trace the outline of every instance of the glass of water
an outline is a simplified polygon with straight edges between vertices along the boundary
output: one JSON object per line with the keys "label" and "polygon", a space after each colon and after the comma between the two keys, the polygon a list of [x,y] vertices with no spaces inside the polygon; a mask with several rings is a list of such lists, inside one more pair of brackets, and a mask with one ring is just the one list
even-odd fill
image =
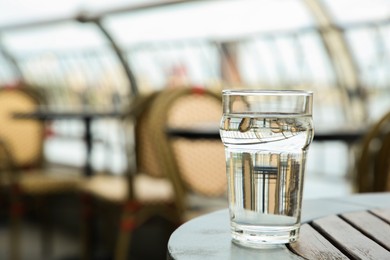
{"label": "glass of water", "polygon": [[223,90],[223,115],[220,125],[220,135],[225,147],[226,159],[226,171],[228,183],[228,193],[232,241],[238,244],[249,247],[262,248],[272,245],[288,243],[296,241],[299,234],[302,196],[306,154],[314,135],[312,116],[312,92],[304,91]]}

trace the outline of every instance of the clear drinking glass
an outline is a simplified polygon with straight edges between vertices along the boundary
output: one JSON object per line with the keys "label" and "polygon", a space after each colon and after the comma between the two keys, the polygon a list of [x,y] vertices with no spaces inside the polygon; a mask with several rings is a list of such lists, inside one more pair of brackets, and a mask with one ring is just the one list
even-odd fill
{"label": "clear drinking glass", "polygon": [[312,117],[312,92],[304,91],[223,90],[223,115],[220,125],[220,135],[225,147],[226,159],[226,171],[228,183],[228,190],[231,231],[233,242],[248,247],[262,248],[271,245],[288,243],[296,241],[299,235],[302,195],[306,154],[314,135]]}

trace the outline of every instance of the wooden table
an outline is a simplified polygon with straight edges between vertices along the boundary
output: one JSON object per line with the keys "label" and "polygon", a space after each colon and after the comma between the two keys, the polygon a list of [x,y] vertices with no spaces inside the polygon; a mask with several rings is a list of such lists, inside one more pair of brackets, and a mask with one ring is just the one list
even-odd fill
{"label": "wooden table", "polygon": [[380,193],[358,194],[347,197],[309,200],[303,201],[302,224],[300,237],[297,242],[287,245],[281,245],[271,249],[250,249],[239,246],[231,242],[228,210],[222,210],[196,218],[182,225],[172,234],[168,243],[168,259],[190,259],[194,260],[201,259],[304,259],[390,259],[390,193]]}

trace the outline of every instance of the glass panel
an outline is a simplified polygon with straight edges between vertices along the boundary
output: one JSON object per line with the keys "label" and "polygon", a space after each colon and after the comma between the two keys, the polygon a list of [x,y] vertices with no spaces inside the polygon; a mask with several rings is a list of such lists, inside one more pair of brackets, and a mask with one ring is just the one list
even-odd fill
{"label": "glass panel", "polygon": [[312,19],[305,8],[300,1],[294,0],[271,1],[261,0],[239,0],[231,1],[202,1],[176,5],[169,8],[162,8],[133,13],[127,13],[108,17],[105,21],[107,25],[121,44],[126,45],[142,42],[192,38],[211,38],[236,37],[240,35],[262,31],[281,30],[289,30],[312,25]]}
{"label": "glass panel", "polygon": [[55,25],[44,26],[8,31],[3,32],[3,41],[5,45],[10,51],[22,56],[29,52],[63,50],[100,47],[108,42],[101,35],[95,25],[91,24],[82,24],[70,21]]}
{"label": "glass panel", "polygon": [[168,42],[159,44],[139,45],[127,50],[128,56],[138,80],[141,91],[146,92],[152,89],[158,89],[171,86],[196,85],[206,86],[210,85],[214,86],[219,78],[219,58],[217,50],[215,46],[207,42],[201,41],[185,41],[181,42]]}
{"label": "glass panel", "polygon": [[336,77],[332,68],[332,64],[317,31],[313,31],[286,35],[273,34],[271,38],[260,35],[239,43],[239,64],[241,76],[245,85],[257,86],[263,88],[303,88],[313,90],[316,95],[315,109],[316,113],[316,124],[324,124],[340,122],[344,119],[344,114],[339,112],[333,113],[335,116],[329,117],[328,111],[343,111],[342,103],[341,99],[342,95],[341,90],[337,88]]}
{"label": "glass panel", "polygon": [[68,17],[73,15],[79,11],[81,4],[80,0],[55,1],[47,0],[36,0],[32,1],[26,0],[19,0],[17,1],[0,1],[0,8],[1,12],[0,19],[0,25],[17,24],[29,23],[35,21],[39,21],[53,19],[57,19],[61,17]]}
{"label": "glass panel", "polygon": [[102,106],[119,106],[128,104],[129,84],[122,67],[109,44],[94,24],[82,24],[70,21],[65,23],[32,28],[4,33],[4,42],[17,60],[28,83],[43,88],[50,97],[50,103],[57,106],[70,104],[77,105]]}
{"label": "glass panel", "polygon": [[388,19],[390,10],[390,5],[388,0],[321,0],[329,10],[336,23],[341,25],[349,23],[364,22],[371,21],[384,20]]}
{"label": "glass panel", "polygon": [[364,86],[370,88],[384,88],[388,86],[388,79],[386,71],[389,65],[389,60],[390,48],[387,44],[390,38],[389,36],[390,25],[382,28],[377,27],[356,29],[357,30],[350,30],[346,32],[346,37],[347,39],[353,54],[361,72],[361,81]]}
{"label": "glass panel", "polygon": [[129,92],[128,83],[123,73],[123,70],[116,57],[112,55],[112,50],[108,48],[97,48],[99,49],[48,53],[39,53],[18,59],[24,73],[26,79],[30,84],[42,87],[51,96],[50,100],[52,104],[59,105],[67,105],[71,104],[75,105],[106,106],[118,105],[118,106],[127,104]]}
{"label": "glass panel", "polygon": [[141,91],[153,88],[160,88],[165,85],[178,84],[178,81],[196,85],[213,85],[220,84],[221,54],[216,46],[212,42],[230,39],[236,40],[256,32],[278,30],[293,30],[304,27],[312,26],[312,19],[300,1],[292,0],[275,1],[241,0],[231,1],[203,1],[174,5],[167,8],[159,8],[137,12],[111,15],[103,20],[104,24],[127,53],[128,59],[136,75]]}
{"label": "glass panel", "polygon": [[62,19],[71,19],[80,13],[86,11],[87,14],[96,15],[109,11],[114,10],[120,11],[124,9],[161,3],[164,4],[167,0],[108,0],[69,0],[63,1],[41,0],[19,0],[15,1],[0,1],[0,10],[2,11],[0,17],[0,26],[6,26],[12,24],[28,24],[32,22],[46,21]]}
{"label": "glass panel", "polygon": [[7,59],[0,50],[0,86],[4,85],[11,84],[18,79],[17,75],[13,69],[13,66]]}
{"label": "glass panel", "polygon": [[390,95],[388,89],[390,85],[390,79],[389,75],[390,67],[390,25],[365,27],[348,30],[346,33],[346,38],[350,47],[350,49],[359,69],[360,81],[362,85],[366,90],[366,94],[369,102],[367,106],[370,118],[374,120],[382,115],[386,111],[390,109],[390,105],[388,101],[390,99]]}

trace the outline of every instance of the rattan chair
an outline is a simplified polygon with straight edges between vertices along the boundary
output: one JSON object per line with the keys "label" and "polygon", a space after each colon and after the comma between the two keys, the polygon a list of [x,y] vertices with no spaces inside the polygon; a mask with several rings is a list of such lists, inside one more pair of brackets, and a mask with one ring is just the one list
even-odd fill
{"label": "rattan chair", "polygon": [[108,174],[101,174],[93,176],[80,185],[80,190],[99,200],[107,206],[113,206],[122,208],[120,220],[118,237],[114,254],[116,259],[128,259],[134,230],[156,215],[160,216],[168,220],[172,223],[179,222],[179,218],[174,206],[174,193],[171,182],[168,178],[166,178],[159,172],[161,168],[160,163],[154,151],[154,145],[148,134],[154,131],[148,125],[150,107],[160,92],[156,92],[151,94],[137,97],[132,103],[127,115],[123,122],[123,129],[130,131],[127,135],[129,143],[134,138],[136,150],[132,151],[133,145],[129,144],[125,146],[128,148],[129,163],[134,160],[133,156],[136,155],[136,167],[129,165],[128,172],[123,176],[116,176]]}
{"label": "rattan chair", "polygon": [[364,137],[361,144],[356,165],[356,188],[358,192],[369,192],[390,191],[390,112],[388,112],[379,120],[377,122]]}
{"label": "rattan chair", "polygon": [[161,165],[161,172],[171,180],[175,191],[176,207],[181,215],[182,222],[210,211],[227,207],[225,163],[225,155],[223,145],[219,138],[197,139],[190,139],[171,135],[169,130],[199,128],[212,126],[217,129],[222,116],[222,100],[219,94],[206,89],[184,87],[164,90],[156,99],[151,107],[149,123],[153,132],[150,136]]}
{"label": "rattan chair", "polygon": [[[75,169],[53,168],[48,167],[43,158],[43,150],[44,134],[45,128],[42,122],[34,120],[15,119],[12,115],[15,112],[31,112],[38,108],[42,103],[43,98],[29,88],[24,86],[12,88],[0,88],[0,134],[1,158],[2,164],[0,173],[1,177],[1,186],[9,192],[10,204],[10,214],[12,226],[11,241],[11,258],[16,259],[20,258],[20,250],[19,246],[20,240],[20,224],[23,214],[29,206],[24,202],[26,197],[32,197],[41,199],[49,195],[60,194],[66,192],[74,192],[77,186],[80,181],[80,177]],[[49,254],[50,247],[48,247],[51,239],[47,236],[46,241],[42,241],[43,249],[43,254]],[[45,207],[42,207],[38,213],[44,218]],[[44,220],[42,224],[46,224],[48,220]]]}

